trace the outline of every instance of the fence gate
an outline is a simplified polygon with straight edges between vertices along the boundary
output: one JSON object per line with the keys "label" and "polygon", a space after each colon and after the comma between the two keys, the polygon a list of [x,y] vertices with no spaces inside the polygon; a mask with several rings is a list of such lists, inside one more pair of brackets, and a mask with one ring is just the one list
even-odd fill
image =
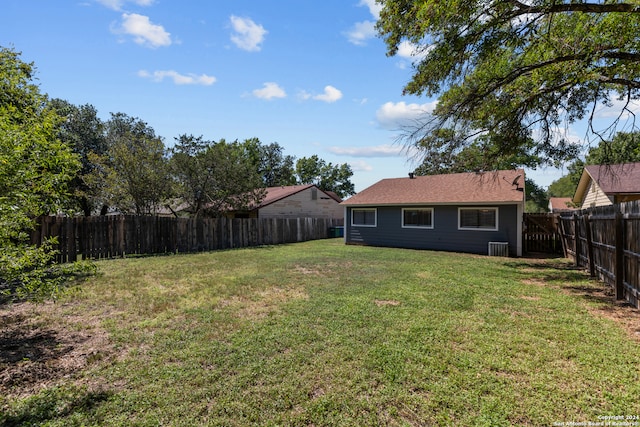
{"label": "fence gate", "polygon": [[561,237],[558,230],[558,214],[544,213],[536,214],[530,213],[524,214],[523,235],[524,253],[537,253],[562,254],[563,252]]}

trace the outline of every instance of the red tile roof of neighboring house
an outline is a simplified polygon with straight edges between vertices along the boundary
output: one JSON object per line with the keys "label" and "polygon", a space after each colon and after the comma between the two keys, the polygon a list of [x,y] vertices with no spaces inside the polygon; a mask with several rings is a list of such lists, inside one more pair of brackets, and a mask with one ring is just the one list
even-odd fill
{"label": "red tile roof of neighboring house", "polygon": [[266,194],[259,207],[262,207],[270,204],[294,194],[304,190],[313,186],[311,183],[307,185],[281,186],[277,187],[270,187],[266,188]]}
{"label": "red tile roof of neighboring house", "polygon": [[423,204],[470,204],[520,202],[524,202],[524,170],[511,170],[471,173],[464,173],[409,177],[405,178],[384,179],[342,202],[343,205],[400,205]]}
{"label": "red tile roof of neighboring house", "polygon": [[[270,187],[266,188],[266,195],[258,207],[261,208],[297,193],[303,191],[312,187],[317,187],[313,184],[306,184],[304,185],[283,186],[277,187]],[[320,191],[324,193],[328,196],[337,201],[338,203],[342,201],[335,193],[328,191],[326,192],[322,190],[318,189]]]}
{"label": "red tile roof of neighboring house", "polygon": [[552,197],[549,199],[551,211],[560,211],[574,210],[578,209],[574,207],[573,202],[571,197]]}

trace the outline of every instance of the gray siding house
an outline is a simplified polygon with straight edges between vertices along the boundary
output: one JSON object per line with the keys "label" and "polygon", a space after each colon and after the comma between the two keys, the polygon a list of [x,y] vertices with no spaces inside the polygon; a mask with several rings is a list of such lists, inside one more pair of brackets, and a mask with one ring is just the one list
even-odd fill
{"label": "gray siding house", "polygon": [[524,170],[501,171],[408,177],[382,180],[341,203],[345,210],[345,243],[378,246],[490,254],[490,248],[501,248],[496,254],[504,254],[507,247],[509,256],[522,256],[522,228],[525,198],[524,191]]}

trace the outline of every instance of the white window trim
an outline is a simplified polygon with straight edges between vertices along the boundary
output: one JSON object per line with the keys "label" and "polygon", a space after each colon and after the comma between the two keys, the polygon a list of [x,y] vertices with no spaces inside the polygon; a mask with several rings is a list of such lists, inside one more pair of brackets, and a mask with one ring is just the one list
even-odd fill
{"label": "white window trim", "polygon": [[[401,219],[401,228],[422,229],[434,229],[434,224],[435,220],[434,215],[434,208],[425,208],[415,207],[413,208],[402,208]],[[406,210],[413,211],[431,211],[431,226],[426,226],[406,225],[404,223],[404,214]]]}
{"label": "white window trim", "polygon": [[[474,207],[470,206],[468,207],[458,207],[458,230],[465,231],[477,231],[486,232],[484,231],[494,232],[499,230],[499,207]],[[483,228],[461,227],[461,210],[495,210],[495,228]]]}
{"label": "white window trim", "polygon": [[[352,208],[351,211],[351,226],[354,227],[368,227],[373,228],[377,227],[377,208]],[[365,224],[355,224],[353,220],[354,213],[356,210],[359,211],[373,211],[374,213],[374,223],[373,225]]]}

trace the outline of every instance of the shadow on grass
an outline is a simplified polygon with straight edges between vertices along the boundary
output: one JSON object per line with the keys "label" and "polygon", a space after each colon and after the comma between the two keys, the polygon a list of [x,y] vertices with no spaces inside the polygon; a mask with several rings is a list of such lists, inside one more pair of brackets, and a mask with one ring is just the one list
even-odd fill
{"label": "shadow on grass", "polygon": [[70,350],[67,348],[63,347],[57,336],[57,332],[53,330],[26,324],[26,316],[20,315],[11,317],[5,316],[0,318],[0,325],[2,329],[0,332],[0,363],[5,364],[11,364],[26,360],[30,360],[36,362],[45,362],[49,359],[61,356]]}
{"label": "shadow on grass", "polygon": [[600,280],[589,276],[588,272],[584,268],[576,267],[574,263],[565,259],[522,259],[506,263],[510,267],[517,269],[524,280],[529,280],[558,287],[565,292],[578,297],[596,306],[600,310],[608,312],[618,312],[622,309],[635,310],[634,306],[625,300],[616,300],[613,288]]}
{"label": "shadow on grass", "polygon": [[85,419],[93,423],[100,423],[97,408],[111,397],[114,393],[103,391],[88,391],[80,389],[51,388],[27,399],[15,409],[0,415],[0,426],[20,426],[46,424],[52,421],[61,420],[74,414],[83,414]]}
{"label": "shadow on grass", "polygon": [[28,315],[15,313],[6,315],[0,315],[0,395],[23,395],[30,392],[40,384],[52,383],[65,376],[72,373],[86,362],[87,354],[79,354],[79,347],[88,338],[79,333],[53,329],[55,325],[51,326],[33,322]]}
{"label": "shadow on grass", "polygon": [[584,283],[589,277],[585,270],[576,266],[568,260],[555,258],[546,258],[544,259],[522,259],[508,262],[504,265],[518,270],[523,277],[534,279],[541,281],[550,282],[575,283],[580,282]]}

